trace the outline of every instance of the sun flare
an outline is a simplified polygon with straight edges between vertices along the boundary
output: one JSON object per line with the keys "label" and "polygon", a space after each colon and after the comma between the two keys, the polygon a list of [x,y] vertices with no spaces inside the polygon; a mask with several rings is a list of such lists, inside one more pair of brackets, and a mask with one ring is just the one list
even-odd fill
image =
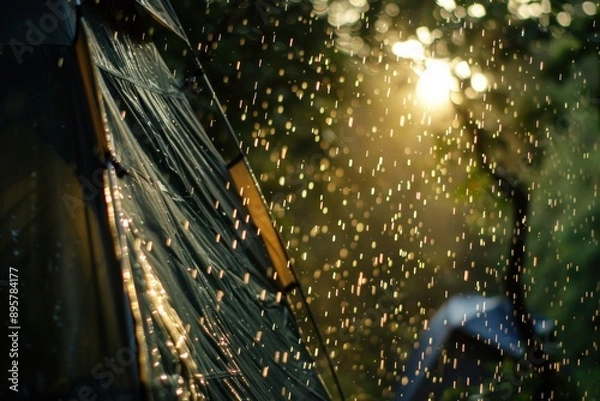
{"label": "sun flare", "polygon": [[420,74],[416,89],[417,96],[422,101],[425,106],[433,108],[442,106],[449,102],[450,98],[450,94],[456,85],[449,63],[442,60],[434,60],[430,59],[425,63],[425,68]]}

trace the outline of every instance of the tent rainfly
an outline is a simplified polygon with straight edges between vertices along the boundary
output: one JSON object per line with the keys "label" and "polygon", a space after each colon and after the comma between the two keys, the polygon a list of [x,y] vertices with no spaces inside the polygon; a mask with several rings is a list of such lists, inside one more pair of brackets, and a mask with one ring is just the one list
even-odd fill
{"label": "tent rainfly", "polygon": [[2,357],[3,372],[10,372],[0,391],[3,400],[326,400],[330,397],[300,336],[284,292],[295,284],[287,255],[272,224],[244,157],[229,169],[198,120],[155,45],[145,37],[144,20],[151,16],[186,42],[185,32],[168,0],[114,0],[74,2],[66,0],[22,1],[0,5],[0,139],[0,164],[4,173],[0,183],[0,252],[3,302],[10,300],[12,313],[3,314],[3,327],[8,328],[13,352]]}

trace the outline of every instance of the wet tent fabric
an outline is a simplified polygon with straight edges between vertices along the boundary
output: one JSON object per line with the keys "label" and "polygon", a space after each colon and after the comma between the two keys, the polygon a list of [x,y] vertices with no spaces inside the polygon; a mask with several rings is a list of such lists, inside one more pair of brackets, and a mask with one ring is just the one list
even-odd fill
{"label": "wet tent fabric", "polygon": [[[90,62],[106,137],[99,140],[94,113],[94,100],[85,95],[85,86],[78,78],[81,68],[69,37],[62,46],[38,44],[21,66],[3,46],[2,69],[16,77],[8,88],[2,87],[2,160],[4,171],[15,171],[2,181],[2,260],[19,268],[22,278],[21,340],[28,353],[22,357],[20,399],[67,399],[97,396],[101,399],[317,400],[330,398],[300,337],[284,294],[273,276],[272,263],[264,243],[240,198],[225,164],[193,112],[154,45],[141,40],[143,30],[129,17],[117,22],[110,2],[84,4],[80,34],[89,48]],[[115,154],[127,174],[118,178],[109,151]]]}
{"label": "wet tent fabric", "polygon": [[[0,53],[0,161],[0,257],[3,281],[12,283],[1,288],[3,310],[8,312],[9,288],[15,297],[11,303],[18,306],[18,314],[11,317],[7,312],[2,315],[2,344],[6,344],[7,328],[11,334],[17,333],[18,341],[10,344],[16,353],[2,357],[2,371],[7,372],[17,362],[19,386],[8,389],[16,383],[2,379],[0,398],[13,400],[24,399],[39,400],[78,399],[100,394],[113,399],[132,400],[140,399],[141,387],[135,356],[136,345],[132,336],[132,320],[128,300],[123,290],[121,273],[114,242],[109,234],[108,206],[102,194],[107,174],[101,163],[100,145],[93,129],[93,122],[75,48],[75,12],[64,2],[55,1],[48,6],[26,2],[16,3],[14,8],[4,6],[1,15],[13,25],[3,25]],[[119,375],[112,375],[108,364],[120,360]]]}

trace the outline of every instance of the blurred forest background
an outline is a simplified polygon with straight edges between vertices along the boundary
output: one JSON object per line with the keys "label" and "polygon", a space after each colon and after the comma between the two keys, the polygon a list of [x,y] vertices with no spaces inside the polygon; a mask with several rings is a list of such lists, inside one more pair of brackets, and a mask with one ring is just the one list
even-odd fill
{"label": "blurred forest background", "polygon": [[[389,400],[404,375],[404,363],[426,322],[450,295],[473,292],[488,296],[500,294],[512,232],[510,203],[499,193],[474,146],[472,131],[480,129],[487,168],[502,169],[528,187],[531,197],[524,277],[528,309],[553,319],[556,326],[555,369],[561,372],[573,400],[600,400],[600,268],[600,94],[600,5],[597,1],[513,0],[506,1],[416,0],[255,0],[203,1],[181,0],[173,2],[247,155],[289,249],[348,400]],[[227,157],[234,145],[207,88],[187,80],[199,116]],[[308,345],[312,349],[334,398],[337,393],[301,303],[294,303]],[[156,27],[154,38],[174,55],[185,46]],[[528,400],[536,378],[533,371],[520,384],[521,397]],[[174,65],[174,71],[183,82],[195,72],[191,65]]]}

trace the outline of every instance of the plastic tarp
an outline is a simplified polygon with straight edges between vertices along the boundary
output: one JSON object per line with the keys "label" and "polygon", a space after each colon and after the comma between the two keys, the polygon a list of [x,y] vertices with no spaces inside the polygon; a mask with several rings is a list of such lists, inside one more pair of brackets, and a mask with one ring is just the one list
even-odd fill
{"label": "plastic tarp", "polygon": [[180,22],[169,1],[165,0],[134,0],[154,17],[158,21],[170,30],[178,35],[182,39],[189,44],[186,34]]}
{"label": "plastic tarp", "polygon": [[[3,44],[1,64],[3,75],[15,77],[2,91],[2,165],[5,175],[1,182],[1,242],[2,270],[14,265],[20,274],[20,346],[26,350],[20,357],[19,399],[67,399],[98,396],[102,400],[154,399],[261,400],[322,400],[330,398],[300,337],[284,293],[273,275],[270,255],[236,188],[225,163],[201,125],[153,43],[142,41],[143,27],[117,2],[84,3],[80,33],[89,50],[89,64],[100,103],[90,93],[82,60],[78,64],[74,45],[38,45],[21,65]],[[94,108],[101,113],[106,139],[98,138]],[[118,178],[114,167],[123,167],[128,173]],[[110,151],[119,159],[119,165],[105,155]]]}

